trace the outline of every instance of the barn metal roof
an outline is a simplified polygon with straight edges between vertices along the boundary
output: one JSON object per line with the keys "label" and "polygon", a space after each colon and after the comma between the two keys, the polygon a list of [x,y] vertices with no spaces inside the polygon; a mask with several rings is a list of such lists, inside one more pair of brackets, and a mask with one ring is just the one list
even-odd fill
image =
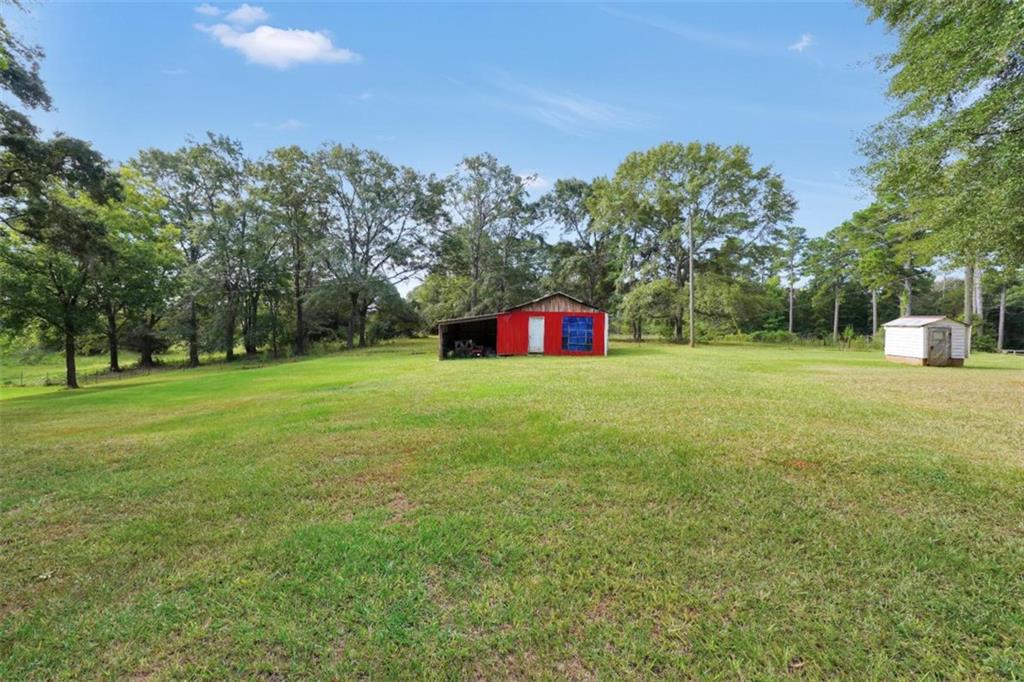
{"label": "barn metal roof", "polygon": [[884,324],[883,327],[923,327],[943,320],[959,324],[963,324],[955,320],[951,320],[945,316],[905,316],[893,320]]}
{"label": "barn metal roof", "polygon": [[490,319],[496,319],[500,313],[491,313],[489,314],[483,314],[474,316],[470,316],[458,318],[452,318],[440,320],[437,324],[443,324],[462,323],[478,321],[482,321]]}

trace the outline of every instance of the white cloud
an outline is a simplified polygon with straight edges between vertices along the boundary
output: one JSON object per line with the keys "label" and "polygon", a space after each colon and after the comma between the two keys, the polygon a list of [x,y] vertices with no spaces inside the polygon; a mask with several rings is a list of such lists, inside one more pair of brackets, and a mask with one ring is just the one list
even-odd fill
{"label": "white cloud", "polygon": [[162,68],[160,72],[164,75],[173,76],[180,76],[185,75],[186,71],[180,68],[173,68],[171,69],[163,69]]}
{"label": "white cloud", "polygon": [[200,14],[207,16],[219,16],[223,10],[213,5],[205,3],[195,7],[195,11]]}
{"label": "white cloud", "polygon": [[225,16],[226,20],[235,25],[249,25],[267,21],[270,15],[261,7],[253,6],[245,3],[240,6]]}
{"label": "white cloud", "polygon": [[789,50],[798,52],[802,52],[807,48],[813,44],[813,37],[810,33],[805,33],[800,36],[799,40],[788,47]]}
{"label": "white cloud", "polygon": [[371,99],[373,96],[373,94],[369,92],[361,92],[355,96],[355,99],[359,101],[365,101]]}
{"label": "white cloud", "polygon": [[300,63],[351,63],[361,61],[361,56],[350,50],[334,46],[330,37],[325,32],[296,29],[282,29],[262,24],[249,32],[221,23],[213,25],[197,24],[196,28],[211,35],[223,46],[241,52],[249,62],[285,69]]}
{"label": "white cloud", "polygon": [[524,186],[530,193],[543,193],[552,187],[552,182],[539,173],[535,172],[525,172],[518,175],[524,181]]}

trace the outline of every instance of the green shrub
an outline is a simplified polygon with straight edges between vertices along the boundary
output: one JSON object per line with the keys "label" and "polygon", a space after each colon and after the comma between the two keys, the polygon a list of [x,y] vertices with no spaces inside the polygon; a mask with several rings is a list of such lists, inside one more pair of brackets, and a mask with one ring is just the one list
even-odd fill
{"label": "green shrub", "polygon": [[972,352],[995,352],[997,347],[997,341],[995,335],[982,331],[976,331],[971,342],[971,348]]}

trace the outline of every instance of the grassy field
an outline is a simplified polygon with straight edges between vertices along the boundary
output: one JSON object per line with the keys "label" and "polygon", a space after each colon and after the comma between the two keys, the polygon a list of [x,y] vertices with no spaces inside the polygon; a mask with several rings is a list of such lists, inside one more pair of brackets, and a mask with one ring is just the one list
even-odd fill
{"label": "grassy field", "polygon": [[[0,357],[0,386],[4,387],[21,385],[34,386],[45,385],[47,379],[51,384],[58,385],[63,384],[65,377],[64,355],[60,353],[50,352],[31,357],[31,361],[22,361],[14,357]],[[107,355],[77,356],[76,362],[80,383],[109,367],[109,359]],[[126,350],[121,355],[120,363],[126,368],[138,362],[138,354]]]}
{"label": "grassy field", "polygon": [[978,355],[963,369],[915,368],[885,363],[877,353],[748,346],[617,345],[609,358],[538,358],[437,362],[429,341],[249,369],[237,365],[160,373],[68,391],[57,389],[0,389],[0,679],[226,677],[476,677],[849,678],[1024,678],[1024,358]]}

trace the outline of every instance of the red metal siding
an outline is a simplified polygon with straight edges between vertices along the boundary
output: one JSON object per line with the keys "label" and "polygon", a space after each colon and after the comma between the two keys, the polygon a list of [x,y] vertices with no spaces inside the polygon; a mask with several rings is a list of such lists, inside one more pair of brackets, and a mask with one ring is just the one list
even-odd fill
{"label": "red metal siding", "polygon": [[[545,317],[544,355],[604,355],[605,331],[605,314],[601,312],[586,313],[582,312],[553,312],[513,311],[498,316],[498,331],[497,354],[502,355],[524,355],[528,353],[529,336],[528,327],[530,317]],[[567,316],[593,317],[593,347],[591,352],[573,352],[563,351],[561,347],[562,319]]]}

